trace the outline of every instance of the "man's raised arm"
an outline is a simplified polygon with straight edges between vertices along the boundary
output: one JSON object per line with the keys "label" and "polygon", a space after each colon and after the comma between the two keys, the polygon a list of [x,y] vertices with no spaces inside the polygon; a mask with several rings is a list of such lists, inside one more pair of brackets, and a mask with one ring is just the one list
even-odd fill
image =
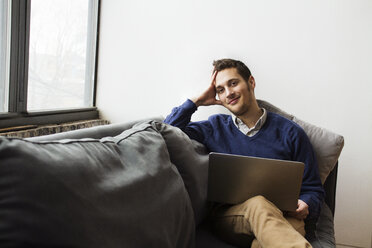
{"label": "man's raised arm", "polygon": [[191,99],[192,103],[193,101],[197,107],[201,106],[220,105],[222,104],[221,101],[217,100],[216,97],[215,80],[217,75],[217,71],[216,71],[212,74],[211,81],[211,82],[208,88],[199,96]]}
{"label": "man's raised arm", "polygon": [[196,97],[189,99],[180,106],[173,109],[170,115],[165,118],[164,123],[166,123],[179,128],[185,132],[189,137],[197,140],[201,143],[204,138],[204,133],[207,123],[203,122],[196,122],[190,123],[192,114],[196,111],[199,106],[221,105],[220,101],[216,99],[215,80],[217,74],[216,70],[211,77],[211,81],[209,86],[203,93]]}

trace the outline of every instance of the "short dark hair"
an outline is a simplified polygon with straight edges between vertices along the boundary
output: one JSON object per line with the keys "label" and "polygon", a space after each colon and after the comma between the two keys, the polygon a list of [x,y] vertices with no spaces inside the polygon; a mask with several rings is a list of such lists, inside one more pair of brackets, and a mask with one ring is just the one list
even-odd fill
{"label": "short dark hair", "polygon": [[242,62],[237,60],[231,59],[221,59],[219,60],[215,60],[213,63],[214,68],[213,72],[217,71],[217,72],[221,71],[225,69],[234,68],[236,68],[240,76],[247,82],[248,82],[249,78],[251,75],[251,73],[248,67]]}

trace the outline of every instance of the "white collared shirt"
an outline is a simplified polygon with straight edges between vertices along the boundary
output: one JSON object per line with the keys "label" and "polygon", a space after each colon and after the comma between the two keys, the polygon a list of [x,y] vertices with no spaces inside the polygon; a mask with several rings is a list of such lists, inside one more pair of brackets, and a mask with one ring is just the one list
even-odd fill
{"label": "white collared shirt", "polygon": [[250,137],[251,137],[258,133],[258,132],[262,127],[266,121],[267,117],[267,113],[266,109],[262,108],[263,113],[261,116],[252,128],[249,128],[244,122],[240,120],[237,116],[233,115],[232,116],[233,121],[236,127],[244,134]]}

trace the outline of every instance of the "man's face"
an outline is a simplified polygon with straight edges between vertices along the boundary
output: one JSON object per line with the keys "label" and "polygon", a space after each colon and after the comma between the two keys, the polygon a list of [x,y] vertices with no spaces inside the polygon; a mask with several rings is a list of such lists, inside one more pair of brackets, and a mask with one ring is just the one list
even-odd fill
{"label": "man's face", "polygon": [[229,68],[218,72],[215,81],[216,92],[224,107],[225,107],[231,112],[238,117],[248,113],[250,108],[251,104],[255,99],[253,91],[255,84],[253,77],[250,77],[247,83],[240,75],[235,68]]}

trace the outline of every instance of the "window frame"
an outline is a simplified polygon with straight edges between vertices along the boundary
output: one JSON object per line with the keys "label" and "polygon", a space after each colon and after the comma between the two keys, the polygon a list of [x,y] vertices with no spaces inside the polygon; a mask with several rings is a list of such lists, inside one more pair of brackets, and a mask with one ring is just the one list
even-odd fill
{"label": "window frame", "polygon": [[49,111],[27,111],[27,97],[28,75],[30,26],[31,0],[11,0],[11,24],[10,51],[9,74],[9,85],[8,108],[8,112],[0,113],[0,128],[5,128],[32,125],[57,124],[74,121],[94,119],[99,118],[99,114],[96,105],[96,92],[98,64],[99,38],[100,14],[100,0],[97,0],[97,20],[96,43],[94,65],[93,96],[92,103],[93,107],[64,109]]}

